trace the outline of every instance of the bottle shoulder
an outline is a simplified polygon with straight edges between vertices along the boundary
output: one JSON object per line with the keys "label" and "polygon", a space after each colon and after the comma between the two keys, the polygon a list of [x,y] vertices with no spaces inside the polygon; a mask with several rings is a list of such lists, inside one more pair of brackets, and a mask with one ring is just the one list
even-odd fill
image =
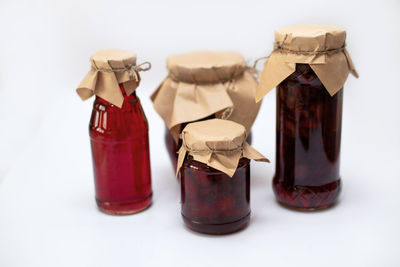
{"label": "bottle shoulder", "polygon": [[136,96],[125,96],[125,99],[121,108],[120,108],[97,96],[94,102],[92,113],[89,125],[89,132],[92,137],[109,137],[119,139],[136,138],[148,133],[148,125],[146,117],[141,106],[140,99]]}
{"label": "bottle shoulder", "polygon": [[286,85],[291,85],[296,84],[297,86],[300,85],[313,86],[318,87],[323,86],[321,82],[318,77],[310,66],[309,64],[301,64],[297,63],[296,66],[296,70],[291,75],[286,78],[282,84],[283,85],[288,84]]}

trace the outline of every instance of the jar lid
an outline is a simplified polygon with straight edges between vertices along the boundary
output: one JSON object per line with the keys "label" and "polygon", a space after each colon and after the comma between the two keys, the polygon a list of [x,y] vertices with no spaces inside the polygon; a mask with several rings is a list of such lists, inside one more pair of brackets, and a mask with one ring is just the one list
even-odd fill
{"label": "jar lid", "polygon": [[246,132],[245,127],[240,124],[228,120],[214,119],[202,121],[188,124],[182,132],[181,136],[183,145],[187,147],[190,150],[195,152],[198,151],[208,150],[227,151],[242,149],[243,144],[246,138]]}
{"label": "jar lid", "polygon": [[232,79],[240,75],[244,72],[246,65],[243,57],[240,53],[231,51],[198,51],[177,55],[167,57],[167,68],[172,79],[179,81],[190,83],[209,83],[221,81],[222,82]]}
{"label": "jar lid", "polygon": [[98,51],[89,58],[93,68],[106,69],[113,70],[111,69],[123,68],[129,66],[136,65],[136,53],[131,51],[125,50],[105,49],[107,50],[102,50]]}
{"label": "jar lid", "polygon": [[245,126],[248,134],[256,118],[261,104],[254,101],[256,89],[258,84],[257,80],[252,69],[246,68],[244,59],[241,54],[236,52],[208,51],[200,51],[177,55],[168,57],[167,64],[169,71],[168,76],[164,79],[151,96],[156,111],[161,116],[170,132],[176,144],[178,143],[183,124],[211,117],[226,119],[237,122]]}
{"label": "jar lid", "polygon": [[269,56],[259,77],[260,82],[257,89],[256,96],[256,101],[260,100],[269,92],[289,76],[296,71],[296,63],[309,64],[325,88],[331,96],[335,95],[343,86],[350,72],[354,77],[359,77],[348,52],[345,47],[346,31],[338,27],[327,25],[297,25],[280,28],[275,31],[275,38],[274,49]]}
{"label": "jar lid", "polygon": [[294,25],[280,28],[275,30],[275,39],[276,45],[283,49],[286,49],[291,51],[306,52],[326,51],[329,50],[342,48],[345,44],[346,34],[345,30],[335,26],[329,25],[322,25],[310,24],[308,25]]}
{"label": "jar lid", "polygon": [[194,160],[207,164],[207,165],[223,172],[232,177],[236,170],[240,158],[244,157],[255,160],[269,162],[266,158],[249,145],[246,141],[246,131],[245,127],[232,121],[217,119],[212,119],[188,124],[183,130],[181,135],[182,141],[182,146],[179,151],[177,172],[182,165],[186,153],[193,156]]}
{"label": "jar lid", "polygon": [[[122,83],[127,96],[133,93],[139,85],[140,81],[139,71],[148,71],[151,67],[149,61],[136,66],[136,54],[133,52],[125,50],[102,50],[97,52],[90,57],[91,69],[76,90],[81,99],[85,100],[94,95],[96,95],[121,108],[124,100],[124,98],[119,87]],[[148,65],[144,67],[145,63]]]}

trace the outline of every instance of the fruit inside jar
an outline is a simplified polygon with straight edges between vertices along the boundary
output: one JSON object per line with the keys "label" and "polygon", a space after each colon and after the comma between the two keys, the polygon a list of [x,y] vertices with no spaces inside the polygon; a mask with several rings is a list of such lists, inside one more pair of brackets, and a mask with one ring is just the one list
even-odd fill
{"label": "fruit inside jar", "polygon": [[237,170],[232,178],[224,173],[197,161],[193,160],[192,156],[187,156],[180,171],[181,191],[182,214],[184,221],[188,228],[198,232],[209,234],[226,234],[238,231],[245,227],[248,223],[250,218],[250,160],[245,158],[240,159]]}
{"label": "fruit inside jar", "polygon": [[278,201],[282,204],[291,208],[305,210],[321,209],[333,205],[337,199],[341,189],[339,170],[339,164],[341,132],[343,89],[331,96],[308,64],[297,64],[295,72],[278,85],[277,89],[276,172],[273,181],[273,188]]}

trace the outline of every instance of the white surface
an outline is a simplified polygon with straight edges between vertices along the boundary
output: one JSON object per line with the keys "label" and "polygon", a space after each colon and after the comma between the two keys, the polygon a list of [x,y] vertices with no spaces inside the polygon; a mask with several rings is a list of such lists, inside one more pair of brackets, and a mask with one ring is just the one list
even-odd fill
{"label": "white surface", "polygon": [[[400,177],[398,168],[400,143],[399,93],[400,1],[395,1],[270,1],[199,1],[195,3],[172,1],[111,1],[103,1],[23,2],[3,0],[0,4],[0,59],[0,122],[1,126],[0,155],[0,267],[94,266],[400,266],[400,200],[399,195]],[[348,49],[361,76],[359,80],[349,77],[345,87],[341,172],[344,185],[339,205],[327,211],[312,213],[293,212],[276,205],[271,187],[274,164],[253,163],[251,190],[252,218],[249,227],[240,233],[221,237],[200,235],[186,230],[180,217],[179,192],[163,142],[163,123],[152,107],[149,96],[166,74],[165,59],[167,55],[197,49],[231,49],[240,51],[251,61],[270,52],[273,40],[273,28],[297,23],[318,23],[339,25],[348,31]],[[142,75],[143,81],[138,91],[150,124],[151,157],[154,195],[154,204],[147,211],[131,216],[108,216],[98,211],[95,204],[90,148],[87,128],[93,99],[82,103],[73,91],[89,69],[88,57],[101,48],[119,48],[137,50],[139,61],[150,60],[154,69]],[[274,162],[275,146],[275,93],[270,93],[265,99],[254,129],[254,146]]]}

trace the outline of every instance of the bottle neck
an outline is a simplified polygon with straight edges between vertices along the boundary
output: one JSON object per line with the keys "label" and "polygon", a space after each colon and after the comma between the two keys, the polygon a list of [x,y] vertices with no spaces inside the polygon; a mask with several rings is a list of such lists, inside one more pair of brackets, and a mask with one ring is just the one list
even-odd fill
{"label": "bottle neck", "polygon": [[[119,83],[120,91],[122,94],[124,98],[123,106],[125,106],[125,103],[129,101],[130,103],[135,102],[138,100],[136,94],[136,92],[134,92],[128,96],[125,91],[125,89],[123,85],[123,83]],[[98,96],[96,96],[96,102],[107,106],[115,106],[106,100]]]}
{"label": "bottle neck", "polygon": [[298,82],[304,85],[316,86],[320,86],[321,84],[320,80],[312,69],[309,64],[305,64],[297,63],[296,66],[296,70],[289,78]]}

